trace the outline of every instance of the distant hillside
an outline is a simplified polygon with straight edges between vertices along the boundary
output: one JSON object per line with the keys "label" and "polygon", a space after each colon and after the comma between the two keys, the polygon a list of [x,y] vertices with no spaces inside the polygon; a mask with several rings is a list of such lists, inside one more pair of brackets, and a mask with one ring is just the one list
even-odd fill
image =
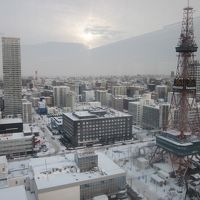
{"label": "distant hillside", "polygon": [[[146,34],[136,37],[120,41],[93,49],[87,49],[83,44],[67,43],[62,43],[52,42],[35,45],[26,45],[22,46],[22,68],[23,74],[32,74],[37,69],[41,75],[86,75],[127,74],[169,74],[171,70],[175,70],[176,68],[177,59],[175,51],[175,47],[178,41],[181,27],[180,23],[167,26],[161,30]],[[196,38],[199,48],[200,46],[200,18],[196,18],[194,23],[195,27],[195,35],[199,37]],[[198,57],[199,59],[199,52]]]}

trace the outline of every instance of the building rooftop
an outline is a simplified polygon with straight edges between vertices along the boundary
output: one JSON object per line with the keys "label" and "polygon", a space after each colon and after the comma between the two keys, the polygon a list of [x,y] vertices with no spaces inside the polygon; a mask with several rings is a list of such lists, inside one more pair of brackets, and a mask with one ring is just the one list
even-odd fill
{"label": "building rooftop", "polygon": [[0,134],[0,141],[5,140],[15,140],[25,138],[29,139],[27,138],[32,138],[32,134],[31,136],[24,136],[24,133],[22,132],[18,132],[20,133],[14,133],[4,134]]}
{"label": "building rooftop", "polygon": [[94,181],[98,178],[104,178],[104,179],[112,177],[116,175],[120,175],[125,176],[125,172],[112,161],[103,154],[98,152],[98,167],[91,171],[85,172],[80,172],[75,162],[74,158],[74,154],[68,154],[64,156],[66,157],[59,156],[31,159],[30,164],[34,174],[36,185],[38,190],[47,190],[53,188],[72,186],[79,184],[80,185],[84,183],[89,180],[90,182]]}
{"label": "building rooftop", "polygon": [[95,117],[96,119],[96,115],[91,113],[87,111],[77,111],[72,114],[81,119],[82,118],[94,118]]}
{"label": "building rooftop", "polygon": [[31,129],[29,125],[30,124],[23,124],[23,132],[26,133],[31,133]]}
{"label": "building rooftop", "polygon": [[127,113],[125,113],[112,109],[95,108],[92,109],[84,111],[78,111],[71,113],[63,113],[63,114],[74,121],[78,121],[82,119],[86,119],[99,118],[106,118],[117,117],[121,117],[132,116]]}
{"label": "building rooftop", "polygon": [[51,117],[52,120],[58,125],[62,125],[63,124],[63,120],[62,116],[57,116],[59,117]]}
{"label": "building rooftop", "polygon": [[91,156],[92,156],[96,155],[94,151],[83,151],[85,152],[77,153],[78,158],[86,157]]}
{"label": "building rooftop", "polygon": [[140,101],[136,101],[134,102],[129,102],[130,105],[133,105],[131,104],[136,105],[140,105],[142,103]]}
{"label": "building rooftop", "polygon": [[18,186],[6,188],[0,189],[0,198],[3,200],[12,200],[16,199],[23,200],[27,200],[27,197],[26,192],[24,186],[20,185],[22,186]]}
{"label": "building rooftop", "polygon": [[22,119],[20,118],[3,118],[5,119],[0,119],[0,125],[3,124],[7,124],[18,123],[22,123]]}
{"label": "building rooftop", "polygon": [[7,162],[6,156],[0,156],[0,164],[4,163],[8,163]]}

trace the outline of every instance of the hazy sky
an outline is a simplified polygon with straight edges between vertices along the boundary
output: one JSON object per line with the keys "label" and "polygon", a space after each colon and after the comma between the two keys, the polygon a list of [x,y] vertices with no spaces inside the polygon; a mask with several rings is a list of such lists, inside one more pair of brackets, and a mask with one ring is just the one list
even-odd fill
{"label": "hazy sky", "polygon": [[[31,44],[50,41],[73,42],[80,42],[90,47],[99,46],[115,41],[142,34],[159,29],[166,25],[180,21],[182,18],[182,8],[187,5],[187,0],[0,0],[0,34],[6,36],[16,36],[21,37],[22,43]],[[196,9],[195,16],[200,15],[200,0],[191,0],[191,5]]]}

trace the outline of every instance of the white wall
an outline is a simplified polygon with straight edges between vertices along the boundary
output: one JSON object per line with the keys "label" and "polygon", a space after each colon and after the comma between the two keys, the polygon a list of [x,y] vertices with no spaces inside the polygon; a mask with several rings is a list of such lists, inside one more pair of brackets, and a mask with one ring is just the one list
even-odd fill
{"label": "white wall", "polygon": [[76,186],[72,187],[63,189],[60,189],[52,191],[41,193],[38,194],[38,200],[80,200],[80,186]]}

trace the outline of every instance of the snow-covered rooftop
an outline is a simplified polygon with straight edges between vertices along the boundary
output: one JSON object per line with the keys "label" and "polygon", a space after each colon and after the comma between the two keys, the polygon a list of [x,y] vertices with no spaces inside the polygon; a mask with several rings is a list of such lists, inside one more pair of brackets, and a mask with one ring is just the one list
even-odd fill
{"label": "snow-covered rooftop", "polygon": [[58,156],[43,158],[31,159],[30,164],[34,174],[35,180],[38,190],[42,190],[50,188],[55,188],[64,186],[66,187],[68,186],[79,185],[84,182],[89,180],[90,181],[95,180],[99,178],[103,178],[105,179],[109,177],[118,176],[125,176],[125,171],[123,170],[112,161],[103,154],[98,152],[98,168],[91,171],[85,172],[80,172],[74,160],[74,154],[69,154],[64,157]]}
{"label": "snow-covered rooftop", "polygon": [[0,156],[0,164],[4,163],[8,163],[7,162],[6,156]]}
{"label": "snow-covered rooftop", "polygon": [[0,119],[0,124],[5,124],[18,123],[22,123],[22,119],[20,118],[3,118],[5,119]]}
{"label": "snow-covered rooftop", "polygon": [[24,133],[28,133],[31,132],[31,128],[30,128],[29,124],[23,124],[23,131]]}
{"label": "snow-covered rooftop", "polygon": [[24,136],[24,133],[22,132],[18,132],[20,133],[14,133],[4,134],[0,134],[0,140],[15,140],[25,138],[29,139],[27,138],[32,138],[32,136]]}
{"label": "snow-covered rooftop", "polygon": [[[78,121],[82,119],[95,118],[104,118],[117,117],[132,116],[127,113],[125,113],[112,109],[95,108],[94,110],[90,109],[92,110],[82,111],[77,111],[73,113],[63,113],[64,115],[68,117],[74,121]],[[104,112],[104,114],[100,115],[98,115],[98,111],[100,113]]]}
{"label": "snow-covered rooftop", "polygon": [[18,186],[6,188],[0,189],[0,199],[5,200],[12,200],[16,199],[23,200],[27,200],[27,197],[26,192],[24,186],[20,185],[22,186]]}

